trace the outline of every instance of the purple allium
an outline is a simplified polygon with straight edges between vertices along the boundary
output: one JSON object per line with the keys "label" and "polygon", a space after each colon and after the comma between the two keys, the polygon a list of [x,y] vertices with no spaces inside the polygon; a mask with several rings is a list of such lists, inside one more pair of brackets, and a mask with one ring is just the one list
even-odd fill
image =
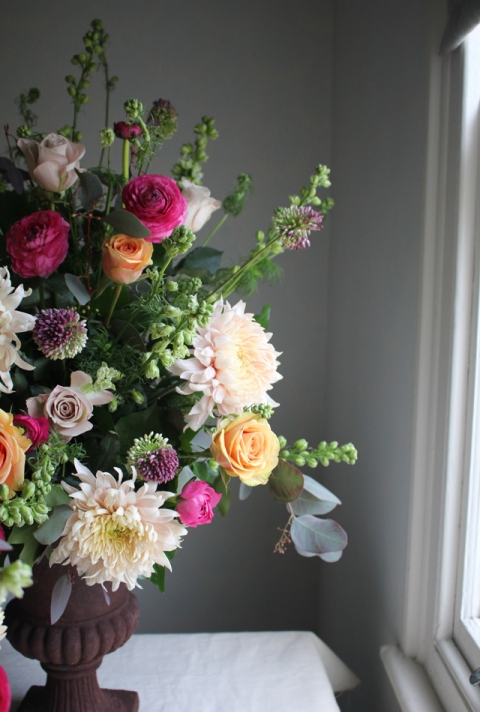
{"label": "purple allium", "polygon": [[281,242],[283,247],[296,250],[305,248],[310,246],[309,235],[312,230],[320,230],[323,226],[322,224],[323,218],[322,214],[315,210],[310,206],[291,206],[287,208],[278,208],[275,212],[273,220],[273,226],[281,237]]}
{"label": "purple allium", "polygon": [[136,468],[138,476],[145,481],[153,481],[159,483],[165,483],[171,480],[175,477],[179,464],[177,453],[170,445],[145,454],[138,458],[136,462]]}
{"label": "purple allium", "polygon": [[169,100],[159,99],[153,103],[152,109],[150,111],[150,121],[156,126],[160,126],[165,139],[171,138],[177,129],[177,119],[178,115],[174,107]]}
{"label": "purple allium", "polygon": [[36,319],[36,323],[32,333],[35,342],[42,353],[52,360],[71,358],[81,352],[85,345],[87,340],[86,320],[80,320],[79,314],[72,308],[66,309],[62,308],[58,309],[43,309]]}

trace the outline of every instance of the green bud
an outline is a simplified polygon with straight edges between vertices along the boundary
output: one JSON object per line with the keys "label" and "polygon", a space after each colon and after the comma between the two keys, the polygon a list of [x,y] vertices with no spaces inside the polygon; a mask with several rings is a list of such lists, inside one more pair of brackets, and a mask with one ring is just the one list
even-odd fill
{"label": "green bud", "polygon": [[285,449],[280,452],[280,457],[284,459],[286,459],[290,457],[290,451],[286,449]]}
{"label": "green bud", "polygon": [[160,377],[160,373],[158,363],[156,360],[149,361],[145,370],[145,377],[148,379],[157,379]]}
{"label": "green bud", "polygon": [[164,324],[162,321],[158,323],[151,324],[150,331],[151,336],[153,339],[157,339],[171,335],[175,331],[175,327],[171,325]]}
{"label": "green bud", "polygon": [[145,399],[145,398],[144,394],[136,390],[130,390],[130,395],[136,404],[140,405],[144,403]]}
{"label": "green bud", "polygon": [[77,93],[77,91],[75,87],[73,86],[69,86],[67,90],[68,94],[73,97],[75,97]]}
{"label": "green bud", "polygon": [[117,397],[116,395],[108,405],[108,409],[110,413],[114,413],[117,410],[119,403],[118,395]]}
{"label": "green bud", "polygon": [[187,345],[191,346],[196,335],[196,332],[185,329],[183,332],[184,341]]}
{"label": "green bud", "polygon": [[86,54],[85,53],[81,53],[77,55],[77,56],[80,62],[82,63],[86,62],[87,58]]}
{"label": "green bud", "polygon": [[306,462],[306,463],[310,468],[314,468],[317,467],[318,463],[316,459],[314,458],[308,458]]}
{"label": "green bud", "polygon": [[22,498],[26,500],[27,500],[34,496],[36,489],[36,488],[34,483],[30,481],[30,482],[25,481],[25,486],[23,487],[22,494]]}
{"label": "green bud", "polygon": [[16,133],[19,138],[27,138],[32,135],[32,132],[30,128],[26,125],[22,125],[17,128]]}
{"label": "green bud", "polygon": [[175,360],[175,358],[172,352],[168,349],[167,349],[161,353],[159,358],[162,364],[165,368],[172,366]]}
{"label": "green bud", "polygon": [[179,359],[183,359],[188,357],[190,353],[188,347],[184,346],[185,345],[181,345],[179,346],[173,346],[173,355],[174,357]]}
{"label": "green bud", "polygon": [[7,507],[3,506],[5,505],[0,505],[0,522],[5,522],[9,515]]}
{"label": "green bud", "polygon": [[103,127],[105,128],[100,129],[100,133],[101,145],[102,148],[107,147],[112,145],[115,138],[114,130],[108,127]]}
{"label": "green bud", "polygon": [[321,464],[326,467],[329,465],[329,459],[326,457],[321,457],[320,460]]}
{"label": "green bud", "polygon": [[73,65],[77,65],[81,63],[80,62],[79,55],[75,55],[71,60],[71,62]]}
{"label": "green bud", "polygon": [[181,317],[182,315],[182,311],[176,307],[172,306],[173,305],[168,305],[163,312],[163,315],[168,318],[172,318],[177,319]]}
{"label": "green bud", "polygon": [[306,462],[305,458],[301,456],[298,456],[294,458],[294,463],[299,467],[303,467],[306,463]]}
{"label": "green bud", "polygon": [[169,291],[177,291],[179,286],[177,281],[167,281],[165,284],[165,288]]}
{"label": "green bud", "polygon": [[304,439],[300,439],[295,442],[294,447],[297,450],[305,450],[308,446],[308,442]]}
{"label": "green bud", "polygon": [[142,116],[143,112],[143,104],[139,100],[135,99],[129,99],[124,102],[124,109],[128,117],[132,119],[136,119]]}
{"label": "green bud", "polygon": [[89,97],[86,95],[84,94],[79,96],[79,99],[82,104],[88,103],[89,101]]}
{"label": "green bud", "polygon": [[17,559],[15,562],[0,570],[0,600],[4,600],[9,592],[18,598],[23,598],[23,589],[32,585],[32,571],[30,566]]}
{"label": "green bud", "polygon": [[26,524],[29,525],[33,524],[34,520],[33,514],[31,510],[28,506],[24,505],[19,510],[19,511],[23,518]]}
{"label": "green bud", "polygon": [[280,449],[285,448],[287,441],[285,437],[280,435],[277,437],[279,443]]}
{"label": "green bud", "polygon": [[0,499],[4,500],[4,501],[8,500],[9,496],[9,487],[5,484],[4,483],[0,485]]}

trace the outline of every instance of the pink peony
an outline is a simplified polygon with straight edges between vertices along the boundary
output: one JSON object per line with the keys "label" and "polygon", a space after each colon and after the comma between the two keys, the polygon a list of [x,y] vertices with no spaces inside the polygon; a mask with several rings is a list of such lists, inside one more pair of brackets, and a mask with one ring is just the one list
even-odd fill
{"label": "pink peony", "polygon": [[181,495],[181,500],[176,507],[180,520],[183,524],[194,528],[198,525],[206,524],[210,523],[214,515],[212,510],[219,502],[222,495],[215,492],[213,488],[205,482],[201,480],[197,480],[189,483],[183,488]]}
{"label": "pink peony", "polygon": [[11,701],[11,691],[7,675],[3,667],[0,666],[0,712],[9,712]]}
{"label": "pink peony", "polygon": [[57,211],[47,210],[34,213],[16,222],[8,231],[6,237],[6,248],[11,258],[13,270],[23,278],[40,277],[46,277],[53,273],[65,259],[68,251],[68,242],[69,224]]}
{"label": "pink peony", "polygon": [[27,450],[27,453],[34,449],[35,447],[48,441],[49,433],[49,424],[47,418],[43,417],[34,418],[29,415],[15,415],[13,419],[13,423],[15,426],[23,429],[25,435],[32,443],[31,447]]}
{"label": "pink peony", "polygon": [[132,179],[123,188],[122,197],[126,210],[134,214],[151,233],[151,237],[145,238],[151,242],[157,243],[170,236],[174,229],[183,223],[187,213],[187,201],[183,196],[175,181],[167,176],[145,174]]}

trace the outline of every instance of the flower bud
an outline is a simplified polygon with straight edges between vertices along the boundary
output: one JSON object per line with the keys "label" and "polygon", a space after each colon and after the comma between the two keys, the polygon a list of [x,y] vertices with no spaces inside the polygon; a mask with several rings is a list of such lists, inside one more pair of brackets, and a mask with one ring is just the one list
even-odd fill
{"label": "flower bud", "polygon": [[176,307],[172,306],[173,305],[169,305],[163,310],[163,315],[168,318],[179,319],[182,315],[182,311]]}
{"label": "flower bud", "polygon": [[168,349],[167,349],[161,353],[159,357],[160,360],[162,364],[165,368],[167,368],[173,365],[175,358],[172,352]]}
{"label": "flower bud", "polygon": [[5,484],[1,484],[0,487],[0,498],[5,501],[8,500],[9,496],[9,487]]}
{"label": "flower bud", "polygon": [[174,281],[167,281],[165,284],[166,289],[169,291],[178,291],[178,286],[179,288],[178,282]]}
{"label": "flower bud", "polygon": [[279,445],[281,449],[285,448],[287,441],[285,437],[280,435],[281,436],[276,436],[278,437]]}
{"label": "flower bud", "polygon": [[175,331],[175,327],[171,325],[164,324],[163,322],[158,322],[160,323],[155,323],[151,325],[150,330],[151,337],[154,339],[158,339],[170,335]]}
{"label": "flower bud", "polygon": [[308,458],[306,463],[310,468],[314,468],[317,467],[318,463],[316,459],[314,458]]}
{"label": "flower bud", "polygon": [[20,507],[19,511],[27,525],[31,525],[34,523],[34,519],[33,514],[31,510],[28,506],[24,505],[25,506]]}
{"label": "flower bud", "polygon": [[25,481],[25,486],[23,487],[22,494],[22,499],[27,500],[34,496],[36,489],[35,485],[33,482],[29,482]]}
{"label": "flower bud", "polygon": [[141,117],[143,113],[143,104],[139,100],[135,99],[129,99],[124,102],[124,109],[126,113],[129,118],[134,119]]}
{"label": "flower bud", "polygon": [[139,124],[134,123],[130,121],[126,121],[124,122],[118,122],[114,123],[113,132],[114,130],[115,137],[128,140],[142,136],[143,130]]}
{"label": "flower bud", "polygon": [[294,462],[298,467],[302,467],[304,466],[306,462],[304,457],[300,456],[298,456],[294,458]]}
{"label": "flower bud", "polygon": [[145,371],[145,377],[148,379],[157,379],[160,377],[160,373],[157,360],[152,360],[148,362]]}
{"label": "flower bud", "polygon": [[294,445],[294,449],[299,450],[305,450],[308,446],[308,442],[304,439],[300,439],[296,441]]}
{"label": "flower bud", "polygon": [[130,390],[130,395],[136,404],[140,405],[144,403],[145,399],[145,398],[144,394],[136,390]]}

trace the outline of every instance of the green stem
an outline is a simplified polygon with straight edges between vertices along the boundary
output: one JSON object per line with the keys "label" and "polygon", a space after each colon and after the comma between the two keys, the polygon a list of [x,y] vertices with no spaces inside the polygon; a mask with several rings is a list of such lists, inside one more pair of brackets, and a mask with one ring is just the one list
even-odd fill
{"label": "green stem", "polygon": [[46,304],[45,301],[45,295],[43,279],[40,279],[39,285],[39,289],[40,305],[42,309],[45,309]]}
{"label": "green stem", "polygon": [[50,204],[50,210],[55,211],[55,203],[52,201]]}
{"label": "green stem", "polygon": [[124,139],[123,151],[122,164],[122,170],[125,181],[128,181],[130,177],[130,142],[128,139]]}
{"label": "green stem", "polygon": [[[105,61],[103,64],[105,76],[106,99],[105,104],[105,122],[103,126],[108,127],[109,123],[109,110],[110,88],[108,69],[108,63]],[[104,146],[101,151],[99,165],[101,167],[103,163],[103,160],[105,148]]]}
{"label": "green stem", "polygon": [[207,237],[203,243],[202,246],[206,246],[213,236],[225,222],[228,216],[228,213],[225,213],[221,220],[219,222],[213,229]]}
{"label": "green stem", "polygon": [[118,283],[115,287],[104,324],[107,328],[109,327],[111,318],[122,289],[122,285]]}

